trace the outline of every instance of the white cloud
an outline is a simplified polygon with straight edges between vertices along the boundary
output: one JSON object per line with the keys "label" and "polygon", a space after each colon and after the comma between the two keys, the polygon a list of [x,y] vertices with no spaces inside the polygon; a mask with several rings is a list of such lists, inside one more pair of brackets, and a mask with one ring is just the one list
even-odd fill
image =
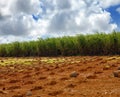
{"label": "white cloud", "polygon": [[[10,0],[6,2],[3,0],[1,0],[0,3],[0,35],[5,36],[11,36],[11,34],[14,38],[15,35],[15,37],[19,36],[23,37],[24,36],[29,37],[33,31],[34,32],[36,32],[35,31],[39,24],[34,21],[32,17],[32,14],[41,12],[40,9],[40,5],[39,0]],[[9,41],[12,41],[13,38],[11,39],[10,37]],[[33,36],[34,34],[33,32]]]}
{"label": "white cloud", "polygon": [[120,7],[115,10],[120,14]]}
{"label": "white cloud", "polygon": [[[111,16],[110,18],[110,13],[109,13],[105,11],[104,10],[103,14],[92,14],[89,19],[92,25],[93,26],[91,26],[94,31],[98,31],[98,32],[102,31],[103,32],[110,32],[115,28],[117,28],[117,25],[115,24],[110,24]],[[95,22],[92,22],[93,21]]]}
{"label": "white cloud", "polygon": [[120,0],[99,0],[101,1],[97,0],[100,2],[101,7],[106,8],[111,7],[109,6],[119,5],[120,4]]}
{"label": "white cloud", "polygon": [[23,0],[25,1],[21,0],[15,0],[15,1],[11,7],[10,9],[13,10],[11,11],[15,13],[13,14],[18,14],[22,13],[27,14],[31,14],[39,12],[39,8],[40,4],[39,6],[39,0]]}
{"label": "white cloud", "polygon": [[[110,32],[114,29],[118,27],[116,26],[118,25],[110,23],[111,21],[111,17],[109,13],[109,12],[104,11],[100,6],[96,0],[71,0],[69,8],[65,10],[61,8],[60,10],[56,9],[56,13],[54,15],[50,20],[48,28],[48,31],[52,32],[50,33],[54,33],[58,32],[58,35],[61,32],[65,34],[66,35],[74,34],[87,33],[92,33],[98,31],[106,32]],[[58,2],[58,0],[55,1]],[[66,5],[65,3],[64,5]],[[57,4],[56,5],[57,7]]]}
{"label": "white cloud", "polygon": [[[120,0],[117,0],[113,2],[113,0],[86,0],[63,0],[65,1],[57,0],[10,0],[6,2],[5,0],[0,0],[0,36],[1,43],[9,41],[9,42],[17,40],[19,41],[24,40],[36,39],[39,37],[57,36],[69,35],[73,35],[83,33],[93,33],[97,31],[102,32],[110,32],[117,28],[117,25],[111,22],[112,19],[109,12],[108,12],[102,9],[111,6],[116,5],[120,3]],[[37,16],[41,18],[36,21],[32,18],[32,14],[39,15]]]}

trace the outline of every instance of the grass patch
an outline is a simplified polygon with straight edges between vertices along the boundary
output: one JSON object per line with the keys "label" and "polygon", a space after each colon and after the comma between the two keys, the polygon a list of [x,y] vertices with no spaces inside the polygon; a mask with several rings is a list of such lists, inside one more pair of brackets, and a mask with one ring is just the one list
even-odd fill
{"label": "grass patch", "polygon": [[50,64],[57,63],[62,63],[66,60],[62,58],[57,59],[59,58],[50,58],[52,59],[47,58],[43,58],[42,60],[41,58],[41,62]]}
{"label": "grass patch", "polygon": [[3,58],[0,62],[1,67],[2,66],[13,65],[32,65],[34,63],[38,61],[38,60],[33,59],[31,58],[32,59],[24,58]]}

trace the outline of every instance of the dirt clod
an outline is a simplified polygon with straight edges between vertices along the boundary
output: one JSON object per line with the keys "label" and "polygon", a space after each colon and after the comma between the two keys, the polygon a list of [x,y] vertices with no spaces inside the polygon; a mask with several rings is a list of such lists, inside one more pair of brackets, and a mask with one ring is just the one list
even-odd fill
{"label": "dirt clod", "polygon": [[114,77],[116,77],[120,78],[120,70],[117,70],[113,72]]}
{"label": "dirt clod", "polygon": [[120,70],[120,66],[119,65],[118,70]]}
{"label": "dirt clod", "polygon": [[13,97],[24,97],[24,95],[22,94],[17,94],[15,95],[11,96]]}
{"label": "dirt clod", "polygon": [[8,92],[3,90],[0,90],[0,94],[8,94]]}
{"label": "dirt clod", "polygon": [[31,91],[27,91],[26,96],[32,96],[32,92]]}
{"label": "dirt clod", "polygon": [[70,74],[70,77],[76,77],[80,74],[78,72],[74,71]]}
{"label": "dirt clod", "polygon": [[41,86],[36,86],[32,88],[31,91],[40,90],[44,88]]}
{"label": "dirt clod", "polygon": [[61,90],[57,90],[59,91],[54,91],[47,94],[51,96],[56,96],[63,93],[63,91]]}

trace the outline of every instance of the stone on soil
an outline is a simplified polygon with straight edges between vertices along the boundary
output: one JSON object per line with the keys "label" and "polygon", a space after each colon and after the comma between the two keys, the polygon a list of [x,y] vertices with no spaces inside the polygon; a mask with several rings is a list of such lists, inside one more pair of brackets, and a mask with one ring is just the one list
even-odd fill
{"label": "stone on soil", "polygon": [[78,72],[74,71],[70,74],[70,77],[76,77],[80,74]]}
{"label": "stone on soil", "polygon": [[114,77],[116,77],[120,78],[120,70],[117,70],[113,72]]}

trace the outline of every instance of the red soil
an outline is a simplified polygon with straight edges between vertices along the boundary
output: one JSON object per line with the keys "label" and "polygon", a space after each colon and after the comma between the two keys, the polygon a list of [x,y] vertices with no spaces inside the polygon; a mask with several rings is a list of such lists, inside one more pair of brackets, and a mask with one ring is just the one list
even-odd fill
{"label": "red soil", "polygon": [[[12,65],[12,69],[10,65],[8,66],[0,66],[0,97],[120,97],[120,78],[114,77],[113,75],[113,71],[117,70],[117,69],[120,65],[120,57],[118,56],[87,56],[85,57],[65,57],[65,61],[60,63],[53,63],[52,65],[41,62],[40,63],[41,58],[36,58],[39,62],[39,64],[37,63],[33,65],[29,66],[19,65]],[[70,74],[74,71],[76,71],[79,75],[76,77],[70,77]]]}

